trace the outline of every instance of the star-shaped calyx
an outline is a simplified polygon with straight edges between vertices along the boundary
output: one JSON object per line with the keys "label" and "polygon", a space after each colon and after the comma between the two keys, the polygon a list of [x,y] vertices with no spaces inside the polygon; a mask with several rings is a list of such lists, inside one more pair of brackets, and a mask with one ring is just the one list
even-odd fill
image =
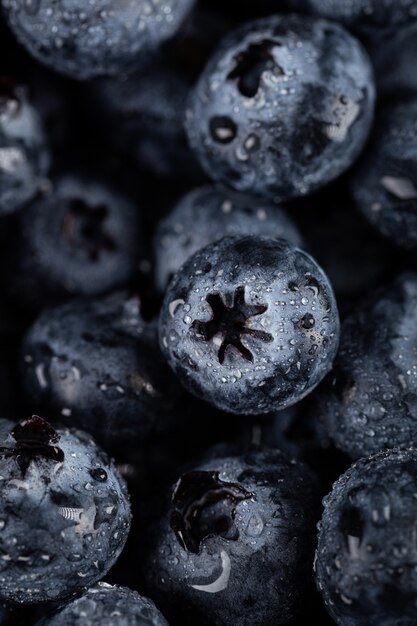
{"label": "star-shaped calyx", "polygon": [[0,458],[7,458],[14,457],[24,477],[31,462],[37,457],[43,457],[57,463],[62,463],[64,460],[64,454],[61,448],[57,445],[59,441],[60,437],[50,424],[38,416],[33,416],[16,425],[11,432],[9,438],[12,444],[10,447],[0,447]]}
{"label": "star-shaped calyx", "polygon": [[232,297],[230,306],[226,304],[219,292],[208,295],[206,299],[212,310],[212,318],[208,321],[195,320],[192,325],[197,337],[207,341],[212,340],[218,333],[223,337],[218,353],[219,363],[223,364],[226,352],[229,347],[235,348],[243,358],[249,361],[253,362],[253,354],[242,342],[242,336],[246,335],[265,342],[273,342],[273,336],[266,331],[254,329],[248,325],[248,319],[263,314],[267,309],[268,305],[250,305],[245,302],[244,287],[237,287]]}
{"label": "star-shaped calyx", "polygon": [[69,202],[69,207],[64,219],[63,228],[64,236],[71,245],[84,251],[90,261],[97,261],[102,251],[113,252],[116,247],[116,243],[112,236],[108,233],[107,229],[108,209],[103,205],[96,206],[87,204],[86,202],[80,199],[74,199]]}

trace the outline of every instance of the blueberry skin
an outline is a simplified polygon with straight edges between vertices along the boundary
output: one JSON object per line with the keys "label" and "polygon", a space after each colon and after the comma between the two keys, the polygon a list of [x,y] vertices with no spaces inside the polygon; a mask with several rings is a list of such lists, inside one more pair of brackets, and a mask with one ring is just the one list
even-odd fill
{"label": "blueberry skin", "polygon": [[155,279],[158,290],[163,292],[173,275],[190,256],[207,245],[220,239],[225,236],[236,235],[258,235],[286,239],[296,246],[302,246],[302,237],[293,221],[278,207],[271,204],[259,202],[249,196],[232,196],[220,188],[206,186],[194,190],[185,195],[167,217],[160,222],[154,239]]}
{"label": "blueberry skin", "polygon": [[354,459],[388,448],[417,442],[417,359],[414,351],[417,323],[417,275],[403,275],[393,284],[378,291],[360,306],[342,325],[340,347],[328,384],[320,397],[320,415],[330,436],[338,447]]}
{"label": "blueberry skin", "polygon": [[357,158],[365,143],[372,123],[375,95],[373,72],[366,54],[359,43],[339,25],[320,19],[292,15],[271,17],[247,24],[225,39],[204,70],[191,96],[186,118],[186,127],[190,143],[209,177],[236,190],[281,199],[305,195],[325,185],[345,171]]}
{"label": "blueberry skin", "polygon": [[290,460],[278,450],[254,449],[239,457],[222,457],[201,463],[191,471],[183,475],[174,487],[170,509],[156,529],[155,541],[146,567],[148,589],[168,618],[179,623],[201,624],[215,626],[227,624],[259,626],[287,623],[300,609],[302,599],[310,582],[319,496],[317,486],[311,473],[303,465]]}
{"label": "blueberry skin", "polygon": [[304,10],[323,17],[340,21],[350,27],[394,27],[405,26],[411,22],[417,20],[417,0],[289,0],[290,6],[296,10]]}
{"label": "blueberry skin", "polygon": [[63,606],[57,613],[38,622],[36,626],[88,626],[169,626],[152,601],[125,587],[111,585],[104,583],[99,583],[85,591],[83,595]]}
{"label": "blueberry skin", "polygon": [[82,295],[89,296],[101,294],[126,284],[136,270],[136,264],[143,250],[139,211],[136,206],[104,184],[94,181],[87,181],[71,176],[64,176],[53,183],[52,187],[19,215],[18,232],[10,254],[15,261],[16,274],[11,290],[16,298],[35,309],[58,303],[72,296]]}
{"label": "blueberry skin", "polygon": [[241,237],[227,237],[204,248],[189,259],[174,277],[167,290],[159,319],[159,333],[162,352],[186,389],[220,409],[234,414],[260,414],[282,409],[299,401],[315,387],[330,369],[338,347],[339,319],[333,291],[325,275],[312,258],[286,241],[253,236]]}
{"label": "blueberry skin", "polygon": [[9,214],[21,208],[25,203],[36,195],[48,170],[50,159],[46,140],[40,119],[36,111],[29,101],[26,89],[12,80],[5,77],[0,76],[0,215]]}
{"label": "blueberry skin", "polygon": [[324,512],[320,527],[315,569],[318,588],[322,595],[328,611],[339,626],[413,626],[415,622],[415,609],[417,598],[417,552],[415,538],[415,523],[417,511],[416,489],[417,451],[413,449],[392,449],[360,460],[347,471],[335,484],[331,493],[324,501]]}
{"label": "blueberry skin", "polygon": [[0,468],[2,479],[2,496],[0,504],[0,522],[1,528],[0,547],[3,557],[0,562],[0,596],[2,600],[25,604],[31,604],[60,599],[100,580],[116,561],[125,543],[130,526],[130,506],[125,484],[108,457],[89,436],[79,431],[59,428],[55,431],[41,418],[31,418],[14,427],[9,436],[5,436],[2,429],[0,460]]}
{"label": "blueberry skin", "polygon": [[174,34],[193,5],[194,0],[166,0],[149,3],[145,0],[126,0],[122,3],[111,0],[97,0],[93,3],[87,3],[82,0],[35,0],[29,4],[16,0],[0,0],[5,17],[20,43],[39,61],[54,70],[79,80],[84,80],[103,75],[115,75],[128,72],[135,68],[144,56]]}
{"label": "blueberry skin", "polygon": [[33,325],[24,339],[21,354],[22,381],[27,401],[50,419],[58,420],[69,425],[87,429],[105,448],[124,460],[128,451],[138,449],[143,442],[169,421],[182,398],[181,388],[160,354],[155,329],[144,323],[140,315],[138,300],[120,292],[104,299],[75,301],[54,309],[46,310]]}
{"label": "blueberry skin", "polygon": [[417,99],[391,106],[381,114],[366,155],[351,183],[352,194],[357,205],[364,215],[377,230],[403,248],[413,250],[417,249],[417,130],[415,124],[415,118],[417,114]]}

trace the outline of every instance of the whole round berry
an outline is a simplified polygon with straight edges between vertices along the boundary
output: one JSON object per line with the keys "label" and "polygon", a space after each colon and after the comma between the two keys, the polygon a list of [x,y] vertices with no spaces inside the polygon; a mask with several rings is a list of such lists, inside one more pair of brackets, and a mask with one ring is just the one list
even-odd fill
{"label": "whole round berry", "polygon": [[372,122],[375,94],[372,71],[368,58],[359,43],[337,24],[314,18],[291,15],[271,17],[247,24],[226,38],[203,72],[192,94],[186,117],[186,125],[190,142],[208,175],[234,189],[271,197],[286,198],[305,195],[335,179],[355,161],[364,145]]}
{"label": "whole round berry", "polygon": [[417,111],[417,98],[410,101],[392,106],[383,112],[377,124],[365,158],[352,181],[352,192],[356,203],[365,216],[376,229],[402,247],[413,250],[417,248],[417,128],[415,122]]}
{"label": "whole round berry", "polygon": [[59,72],[77,79],[88,79],[99,75],[124,73],[135,67],[146,54],[174,34],[191,8],[194,0],[125,0],[121,3],[110,0],[95,0],[88,2],[81,0],[31,0],[22,3],[21,0],[1,0],[1,5],[5,16],[12,30],[22,45],[40,62]]}
{"label": "whole round berry", "polygon": [[302,239],[297,227],[281,208],[271,204],[257,201],[249,196],[232,196],[217,187],[206,186],[190,192],[183,197],[171,213],[159,224],[154,241],[155,279],[158,289],[163,292],[173,275],[190,256],[207,245],[229,235],[258,235],[286,239],[295,245],[302,245]]}
{"label": "whole round berry", "polygon": [[152,601],[125,587],[111,585],[104,583],[99,583],[84,592],[80,597],[67,603],[53,615],[41,620],[36,626],[88,626],[168,626],[167,622],[157,609]]}
{"label": "whole round berry", "polygon": [[238,414],[259,414],[281,409],[297,402],[311,391],[329,371],[338,346],[339,324],[338,312],[332,289],[324,273],[310,256],[286,241],[253,236],[241,237],[227,237],[207,246],[189,259],[176,274],[167,290],[161,312],[159,327],[161,348],[170,365],[188,390],[222,410]]}
{"label": "whole round berry", "polygon": [[281,451],[255,448],[241,456],[217,458],[201,463],[180,477],[173,490],[169,510],[158,525],[146,569],[148,588],[169,618],[181,617],[182,623],[221,626],[226,624],[260,626],[268,624],[286,624],[300,609],[301,601],[311,582],[312,560],[314,549],[315,526],[318,515],[319,493],[314,477],[300,464],[290,461]]}
{"label": "whole round berry", "polygon": [[60,599],[100,580],[116,561],[125,543],[130,525],[130,505],[124,482],[107,456],[88,436],[80,431],[55,430],[41,418],[34,416],[13,427],[8,437],[1,436],[0,459],[0,472],[2,479],[2,496],[0,504],[0,597],[4,600],[17,603],[29,604]]}
{"label": "whole round berry", "polygon": [[10,290],[16,299],[35,309],[41,309],[48,305],[59,303],[71,296],[82,295],[86,296],[97,295],[124,285],[132,278],[143,249],[141,240],[140,215],[135,205],[103,183],[82,180],[72,176],[64,176],[56,181],[45,193],[19,214],[18,230],[8,255],[8,261],[15,269],[14,282]]}
{"label": "whole round berry", "polygon": [[128,450],[136,450],[165,423],[172,420],[174,410],[181,404],[182,391],[159,351],[156,328],[145,323],[141,318],[138,299],[117,293],[105,298],[96,300],[76,300],[57,308],[45,310],[29,330],[23,342],[22,351],[22,379],[27,401],[38,410],[42,410],[48,419],[61,421],[71,426],[86,429],[108,450],[117,455],[121,454],[124,462]]}
{"label": "whole round berry", "polygon": [[359,307],[342,325],[340,347],[328,385],[319,396],[320,415],[330,436],[337,446],[352,458],[365,456],[382,449],[407,444],[417,440],[417,358],[414,347],[417,339],[417,275],[405,275],[397,280],[394,284],[378,291]]}
{"label": "whole round berry", "polygon": [[46,174],[49,164],[49,155],[46,145],[46,141],[39,117],[35,109],[30,103],[25,89],[11,79],[0,76],[0,215],[10,213],[20,208],[37,193]]}
{"label": "whole round berry", "polygon": [[346,472],[335,484],[331,493],[324,501],[324,511],[319,534],[316,562],[316,575],[318,588],[322,595],[328,611],[339,626],[413,626],[415,622],[415,608],[417,601],[417,561],[416,528],[417,506],[417,451],[413,449],[392,449],[359,461]]}

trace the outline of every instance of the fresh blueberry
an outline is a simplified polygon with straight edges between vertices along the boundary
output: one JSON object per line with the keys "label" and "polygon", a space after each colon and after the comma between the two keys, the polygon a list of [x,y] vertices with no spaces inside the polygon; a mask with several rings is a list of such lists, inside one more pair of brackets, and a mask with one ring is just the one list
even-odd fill
{"label": "fresh blueberry", "polygon": [[125,73],[133,68],[156,47],[174,34],[192,6],[195,0],[151,0],[126,0],[116,3],[110,0],[96,0],[92,3],[81,0],[31,0],[22,4],[21,0],[1,0],[4,14],[12,30],[20,42],[37,60],[58,72],[66,74],[77,79],[87,79],[102,75]]}
{"label": "fresh blueberry", "polygon": [[286,241],[253,236],[241,237],[226,237],[204,248],[189,259],[175,276],[167,289],[160,317],[160,344],[166,359],[185,387],[192,393],[222,410],[238,414],[260,414],[282,409],[299,401],[319,383],[330,368],[338,347],[339,323],[337,308],[332,289],[324,273],[310,256]]}
{"label": "fresh blueberry", "polygon": [[353,163],[363,148],[372,122],[375,93],[371,66],[364,50],[340,25],[318,19],[294,15],[271,17],[247,24],[228,37],[213,56],[199,80],[191,97],[185,121],[190,142],[208,175],[234,189],[271,197],[286,198],[305,195],[335,179]]}
{"label": "fresh blueberry", "polygon": [[413,449],[394,449],[360,460],[336,482],[331,493],[325,500],[325,507],[319,535],[316,563],[317,584],[325,602],[327,610],[339,626],[414,626],[416,622],[415,610],[417,599],[417,550],[416,546],[417,488],[417,451]]}
{"label": "fresh blueberry", "polygon": [[178,180],[179,177],[193,181],[201,180],[203,175],[195,158],[188,145],[183,125],[186,103],[190,89],[190,82],[184,74],[176,68],[171,68],[163,59],[159,59],[124,80],[108,79],[97,81],[91,87],[91,94],[108,127],[112,145],[117,146],[121,153],[133,159],[134,163],[160,177]]}
{"label": "fresh blueberry", "polygon": [[68,176],[59,180],[45,193],[19,214],[18,232],[11,248],[9,261],[15,269],[13,292],[16,298],[35,309],[56,303],[75,295],[97,295],[124,284],[133,276],[142,248],[138,210],[130,201],[120,196],[103,184],[84,181]]}
{"label": "fresh blueberry", "polygon": [[115,562],[125,543],[130,525],[130,505],[124,482],[108,458],[87,435],[80,431],[56,430],[41,418],[34,416],[13,427],[8,438],[1,427],[0,467],[2,479],[2,497],[0,503],[0,596],[3,600],[25,604],[56,600],[100,580]]}
{"label": "fresh blueberry", "polygon": [[382,449],[417,441],[417,358],[414,347],[416,339],[417,319],[417,275],[405,275],[390,286],[379,290],[365,302],[343,323],[340,348],[334,364],[334,368],[320,396],[320,414],[330,436],[337,446],[352,458],[364,456]]}
{"label": "fresh blueberry", "polygon": [[411,22],[417,20],[417,0],[289,0],[289,4],[295,9],[301,9],[323,17],[340,21],[349,26],[357,28],[368,27],[397,27],[405,26]]}
{"label": "fresh blueberry", "polygon": [[391,106],[381,114],[366,156],[352,182],[352,193],[358,206],[365,216],[377,230],[401,247],[413,250],[417,248],[417,128],[415,122],[417,111],[417,99]]}
{"label": "fresh blueberry", "polygon": [[143,322],[139,312],[139,301],[119,293],[104,299],[93,301],[74,301],[58,308],[45,311],[28,332],[22,347],[22,376],[28,402],[50,419],[57,419],[67,424],[86,429],[107,449],[117,452],[137,447],[160,427],[160,422],[167,423],[181,397],[181,389],[159,352],[155,329]]}
{"label": "fresh blueberry", "polygon": [[259,626],[287,623],[299,609],[311,577],[315,525],[318,508],[318,488],[312,476],[302,465],[289,460],[278,450],[254,449],[241,456],[216,458],[202,463],[181,476],[173,489],[170,509],[157,529],[146,570],[149,590],[168,616],[180,623],[220,626],[226,624]]}
{"label": "fresh blueberry", "polygon": [[251,197],[239,196],[234,197],[217,188],[206,186],[190,192],[183,197],[171,213],[159,224],[154,242],[155,272],[155,283],[162,293],[172,277],[190,256],[207,245],[229,235],[261,235],[276,238],[283,238],[298,246],[302,244],[302,238],[297,228],[290,218],[278,207],[267,203],[258,202]]}
{"label": "fresh blueberry", "polygon": [[10,213],[20,208],[37,193],[41,186],[49,165],[49,155],[44,134],[38,114],[29,101],[26,89],[12,79],[0,76],[0,214]]}
{"label": "fresh blueberry", "polygon": [[105,583],[99,583],[85,591],[83,595],[65,605],[53,615],[38,622],[36,626],[164,626],[169,626],[152,601],[125,587],[109,585]]}

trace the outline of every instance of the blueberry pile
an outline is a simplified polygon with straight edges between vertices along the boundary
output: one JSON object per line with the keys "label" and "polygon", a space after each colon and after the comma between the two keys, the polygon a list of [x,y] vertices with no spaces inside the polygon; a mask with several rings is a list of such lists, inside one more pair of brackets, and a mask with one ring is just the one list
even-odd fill
{"label": "blueberry pile", "polygon": [[417,0],[0,0],[0,523],[0,626],[366,626],[417,626],[417,32]]}

